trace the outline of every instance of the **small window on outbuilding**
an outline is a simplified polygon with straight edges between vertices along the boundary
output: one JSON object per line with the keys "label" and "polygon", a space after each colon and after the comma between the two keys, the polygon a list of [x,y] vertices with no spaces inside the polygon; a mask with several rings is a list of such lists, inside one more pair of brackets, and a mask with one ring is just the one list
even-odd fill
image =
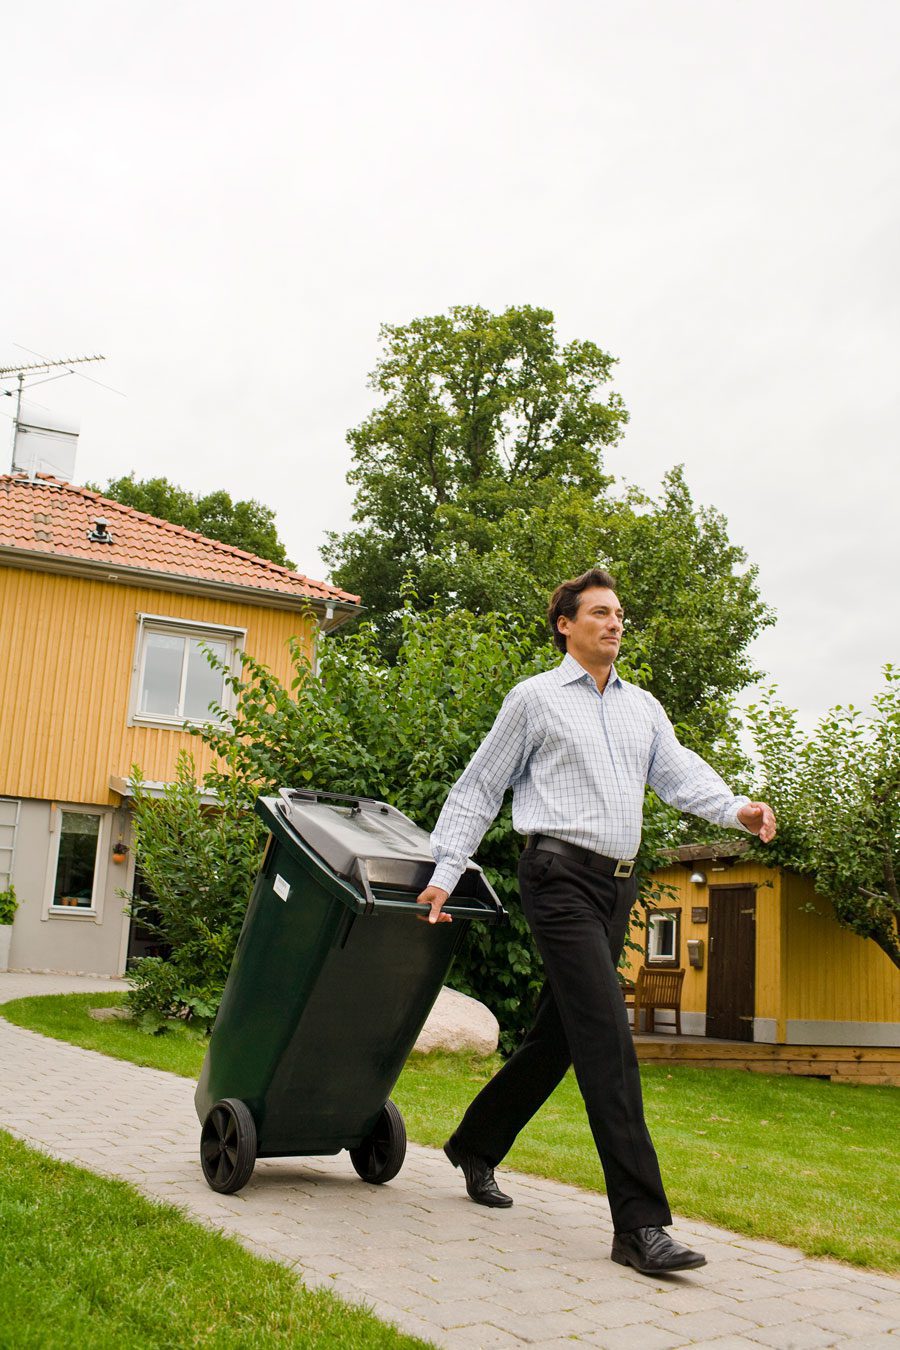
{"label": "small window on outbuilding", "polygon": [[675,966],[679,965],[680,947],[680,910],[654,910],[647,913],[646,961],[648,965],[664,965]]}

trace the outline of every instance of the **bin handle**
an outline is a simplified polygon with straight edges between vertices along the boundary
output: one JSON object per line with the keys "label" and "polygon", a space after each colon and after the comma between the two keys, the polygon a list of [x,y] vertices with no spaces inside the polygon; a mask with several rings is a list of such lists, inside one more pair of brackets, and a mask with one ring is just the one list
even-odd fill
{"label": "bin handle", "polygon": [[[289,817],[291,801],[298,800],[318,801],[320,798],[354,804],[359,810],[359,804],[364,803],[378,806],[382,813],[389,814],[389,808],[375,798],[319,791],[314,789],[287,789],[283,788],[279,790],[283,813]],[[357,857],[354,864],[354,871],[358,877],[365,901],[365,914],[373,913],[375,906],[375,899],[371,886],[366,859]],[[488,885],[489,897],[493,904],[498,921],[503,922],[506,916],[502,903]]]}
{"label": "bin handle", "polygon": [[388,813],[387,807],[374,798],[363,796],[358,796],[321,791],[313,789],[289,789],[281,788],[278,793],[288,807],[295,800],[317,801],[323,799],[351,803],[359,810],[361,802],[378,806],[384,814]]}
{"label": "bin handle", "polygon": [[365,859],[357,857],[354,864],[354,870],[357,875],[365,897],[365,915],[369,915],[375,910],[375,899],[371,887],[368,871],[368,866]]}

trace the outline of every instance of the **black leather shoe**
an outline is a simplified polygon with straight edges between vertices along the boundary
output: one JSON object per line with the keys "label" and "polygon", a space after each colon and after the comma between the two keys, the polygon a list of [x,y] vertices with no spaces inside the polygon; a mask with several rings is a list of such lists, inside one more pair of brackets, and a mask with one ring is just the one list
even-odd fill
{"label": "black leather shoe", "polygon": [[494,1177],[494,1169],[483,1159],[455,1145],[452,1140],[448,1140],[443,1147],[447,1157],[454,1167],[461,1167],[465,1178],[468,1195],[476,1203],[493,1208],[507,1208],[512,1206],[513,1199],[499,1190]]}
{"label": "black leather shoe", "polygon": [[611,1252],[611,1259],[619,1264],[632,1267],[640,1273],[649,1275],[694,1269],[706,1265],[706,1257],[676,1242],[660,1227],[643,1227],[627,1232],[615,1234]]}

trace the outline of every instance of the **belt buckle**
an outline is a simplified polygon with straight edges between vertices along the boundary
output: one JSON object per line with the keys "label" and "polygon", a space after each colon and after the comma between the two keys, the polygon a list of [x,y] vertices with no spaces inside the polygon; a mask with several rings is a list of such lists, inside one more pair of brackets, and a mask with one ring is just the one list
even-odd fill
{"label": "belt buckle", "polygon": [[634,860],[618,860],[613,874],[615,878],[631,878],[634,868]]}

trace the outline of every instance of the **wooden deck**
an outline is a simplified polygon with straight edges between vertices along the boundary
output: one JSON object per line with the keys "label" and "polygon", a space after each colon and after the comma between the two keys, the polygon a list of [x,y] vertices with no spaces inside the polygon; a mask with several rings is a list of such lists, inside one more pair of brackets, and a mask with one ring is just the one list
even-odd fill
{"label": "wooden deck", "polygon": [[664,1063],[699,1067],[740,1069],[753,1072],[818,1077],[844,1083],[900,1086],[900,1048],[876,1047],[782,1045],[718,1040],[695,1036],[679,1036],[663,1033],[634,1035],[634,1042],[639,1061],[643,1063]]}

